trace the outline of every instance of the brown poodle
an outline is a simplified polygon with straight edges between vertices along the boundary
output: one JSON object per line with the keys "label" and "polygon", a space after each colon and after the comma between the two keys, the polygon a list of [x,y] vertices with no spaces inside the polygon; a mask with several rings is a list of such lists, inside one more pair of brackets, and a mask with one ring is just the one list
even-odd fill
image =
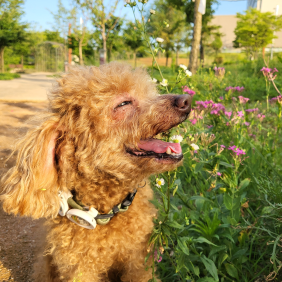
{"label": "brown poodle", "polygon": [[[40,117],[41,124],[32,130],[16,145],[14,152],[18,151],[16,166],[10,169],[2,180],[2,191],[0,199],[6,212],[37,218],[44,217],[49,219],[49,231],[47,237],[47,248],[42,260],[37,263],[35,281],[81,281],[85,282],[112,281],[145,282],[152,278],[152,272],[145,270],[145,259],[148,247],[148,241],[153,228],[153,219],[157,211],[149,201],[154,197],[147,178],[152,174],[171,170],[180,165],[183,157],[180,146],[175,143],[167,143],[153,138],[158,134],[168,130],[184,121],[191,110],[191,97],[187,95],[159,95],[154,84],[144,69],[140,68],[133,69],[127,65],[115,62],[98,67],[75,67],[60,77],[49,95],[50,109]],[[108,224],[97,224],[96,229],[87,229],[71,221],[65,216],[58,215],[62,201],[58,195],[62,192],[72,193],[73,198],[79,207],[86,211],[94,207],[100,215],[112,212]],[[137,188],[137,195],[125,212],[117,212],[114,208],[124,201]],[[152,264],[152,258],[147,264]]]}

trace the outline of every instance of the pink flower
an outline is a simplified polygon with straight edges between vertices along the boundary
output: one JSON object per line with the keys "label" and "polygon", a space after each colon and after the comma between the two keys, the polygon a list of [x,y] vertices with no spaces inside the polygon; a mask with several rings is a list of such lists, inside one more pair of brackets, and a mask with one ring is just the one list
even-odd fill
{"label": "pink flower", "polygon": [[196,93],[196,92],[190,89],[186,86],[184,86],[183,91],[183,92],[187,92],[186,93],[193,97]]}
{"label": "pink flower", "polygon": [[251,124],[248,122],[244,122],[245,125],[248,126]]}
{"label": "pink flower", "polygon": [[278,96],[273,98],[269,100],[271,102],[269,103],[277,102],[279,102],[277,101],[282,99],[282,96],[280,95]]}
{"label": "pink flower", "polygon": [[230,146],[228,149],[233,151],[237,156],[244,155],[246,154],[245,151],[238,148],[234,145],[235,146]]}
{"label": "pink flower", "polygon": [[223,175],[219,172],[215,173],[219,176]]}
{"label": "pink flower", "polygon": [[195,125],[197,123],[197,119],[195,118],[191,120],[192,125]]}
{"label": "pink flower", "polygon": [[200,106],[198,107],[201,109],[206,109],[208,106],[213,104],[214,103],[211,99],[210,101],[196,101],[196,104]]}
{"label": "pink flower", "polygon": [[265,117],[266,116],[262,114],[258,114],[257,117],[257,119],[258,117],[260,121],[264,121],[263,120]]}
{"label": "pink flower", "polygon": [[269,68],[264,67],[259,71],[262,71],[264,75],[266,75],[271,72],[271,69]]}
{"label": "pink flower", "polygon": [[219,99],[222,100],[224,99],[223,96],[220,96]]}
{"label": "pink flower", "polygon": [[243,104],[244,104],[250,100],[249,98],[246,98],[242,96],[238,96],[239,100],[240,103]]}
{"label": "pink flower", "polygon": [[237,114],[239,117],[244,117],[244,115],[243,111],[238,111]]}
{"label": "pink flower", "polygon": [[160,255],[158,260],[158,255],[157,250],[155,250],[154,255],[154,260],[158,262],[158,263],[162,261],[162,255],[161,257]]}
{"label": "pink flower", "polygon": [[258,111],[258,108],[253,108],[255,109],[247,109],[244,111],[248,113]]}
{"label": "pink flower", "polygon": [[225,111],[224,114],[228,117],[230,118],[232,114],[232,111],[229,112]]}
{"label": "pink flower", "polygon": [[245,89],[242,85],[242,87],[238,86],[234,87],[230,86],[225,89],[225,91],[233,90],[232,91],[232,92],[236,91],[241,92]]}
{"label": "pink flower", "polygon": [[225,91],[233,90],[234,88],[231,86],[227,87],[226,87]]}
{"label": "pink flower", "polygon": [[220,147],[224,149],[225,147],[225,145],[220,145]]}
{"label": "pink flower", "polygon": [[273,70],[269,68],[264,67],[260,70],[262,71],[264,76],[270,81],[273,81],[276,77],[278,75],[274,75],[275,72],[279,72],[278,71],[275,67]]}
{"label": "pink flower", "polygon": [[207,128],[212,128],[214,126],[212,125],[208,125]]}
{"label": "pink flower", "polygon": [[242,85],[242,87],[236,86],[238,87],[233,88],[239,92],[241,92],[245,89]]}

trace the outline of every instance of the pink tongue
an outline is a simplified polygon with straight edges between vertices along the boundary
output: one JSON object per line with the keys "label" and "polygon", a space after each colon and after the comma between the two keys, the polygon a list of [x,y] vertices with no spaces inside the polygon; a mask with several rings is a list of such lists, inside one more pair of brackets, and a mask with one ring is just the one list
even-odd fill
{"label": "pink tongue", "polygon": [[138,144],[139,148],[144,150],[147,151],[152,151],[156,153],[165,153],[169,147],[173,153],[175,153],[180,154],[182,151],[180,144],[181,143],[172,143],[161,141],[162,140],[150,139],[152,140],[142,141]]}

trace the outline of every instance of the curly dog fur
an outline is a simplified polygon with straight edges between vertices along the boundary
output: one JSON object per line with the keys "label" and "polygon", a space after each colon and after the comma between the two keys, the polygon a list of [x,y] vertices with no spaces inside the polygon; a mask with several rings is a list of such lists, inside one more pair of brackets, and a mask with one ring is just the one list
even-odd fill
{"label": "curly dog fur", "polygon": [[[17,143],[12,154],[18,151],[17,162],[2,179],[2,191],[0,199],[6,212],[39,218],[49,218],[46,253],[36,264],[35,281],[90,281],[120,281],[145,282],[152,278],[152,271],[146,271],[144,262],[148,247],[148,241],[153,228],[153,218],[157,212],[149,200],[154,197],[149,185],[139,189],[133,202],[126,213],[117,214],[107,225],[99,225],[93,230],[85,229],[58,215],[60,205],[58,191],[74,191],[78,200],[97,209],[101,213],[106,213],[123,200],[129,192],[140,186],[152,174],[171,170],[180,165],[181,160],[144,157],[128,153],[127,148],[133,151],[141,152],[138,146],[139,140],[149,140],[158,133],[165,131],[185,120],[190,110],[191,99],[186,95],[181,96],[171,95],[159,95],[154,84],[144,69],[138,68],[134,70],[129,66],[119,63],[112,63],[98,67],[75,67],[60,77],[49,95],[49,110],[40,116],[40,125],[29,131],[25,137]],[[153,262],[149,259],[148,266]]]}

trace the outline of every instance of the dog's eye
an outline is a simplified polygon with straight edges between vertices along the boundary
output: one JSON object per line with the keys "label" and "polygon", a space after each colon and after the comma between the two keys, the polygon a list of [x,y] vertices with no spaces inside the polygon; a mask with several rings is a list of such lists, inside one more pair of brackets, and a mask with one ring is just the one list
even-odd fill
{"label": "dog's eye", "polygon": [[128,104],[132,104],[132,101],[125,101],[123,102],[116,107],[116,108],[124,106]]}

